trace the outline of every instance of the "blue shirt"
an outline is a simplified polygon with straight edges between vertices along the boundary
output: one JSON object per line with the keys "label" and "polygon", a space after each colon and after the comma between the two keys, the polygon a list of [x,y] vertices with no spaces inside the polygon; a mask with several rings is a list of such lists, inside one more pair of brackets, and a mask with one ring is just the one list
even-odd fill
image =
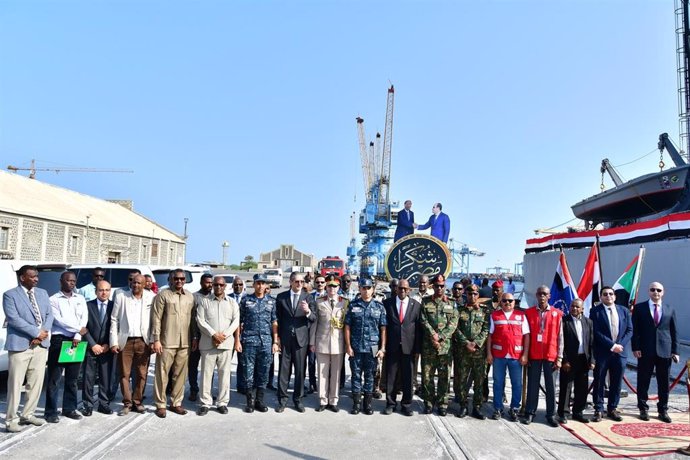
{"label": "blue shirt", "polygon": [[378,346],[379,342],[380,327],[385,327],[387,323],[385,308],[380,302],[373,300],[366,302],[359,298],[350,303],[344,322],[344,323],[350,327],[350,344],[355,353],[372,353],[371,346]]}
{"label": "blue shirt", "polygon": [[240,324],[242,328],[241,337],[241,341],[243,345],[262,345],[264,346],[272,344],[272,325],[277,322],[276,311],[276,302],[275,298],[269,295],[259,298],[252,294],[244,297],[240,303]]}

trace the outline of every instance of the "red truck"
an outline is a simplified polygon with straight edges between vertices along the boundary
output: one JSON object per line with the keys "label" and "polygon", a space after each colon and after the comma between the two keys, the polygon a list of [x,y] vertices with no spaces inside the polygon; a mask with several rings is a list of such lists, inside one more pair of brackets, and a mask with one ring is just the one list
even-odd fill
{"label": "red truck", "polygon": [[318,271],[320,275],[325,276],[333,274],[339,277],[343,276],[345,272],[345,261],[336,256],[328,256],[321,259],[318,264]]}

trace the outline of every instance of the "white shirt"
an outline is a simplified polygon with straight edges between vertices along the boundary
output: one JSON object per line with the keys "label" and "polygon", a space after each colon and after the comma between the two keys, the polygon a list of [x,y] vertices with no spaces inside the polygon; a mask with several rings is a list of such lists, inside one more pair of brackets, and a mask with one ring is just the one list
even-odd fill
{"label": "white shirt", "polygon": [[[649,304],[651,318],[654,319],[654,311],[655,309],[653,301],[650,299],[648,302]],[[658,317],[659,321],[661,321],[662,315],[662,306],[661,301],[658,305]]]}
{"label": "white shirt", "polygon": [[[128,336],[129,338],[136,337],[141,337],[141,316],[142,310],[144,306],[144,298],[143,294],[138,300],[133,294],[132,299],[137,308],[135,313],[127,316],[127,320],[129,327]],[[126,344],[120,344],[122,348]]]}
{"label": "white shirt", "polygon": [[577,318],[571,315],[571,317],[575,326],[577,336],[579,343],[578,350],[578,354],[584,354],[583,333],[582,322],[582,318]]}
{"label": "white shirt", "polygon": [[51,332],[55,335],[62,335],[79,341],[82,337],[78,332],[88,324],[88,311],[85,299],[80,294],[74,293],[69,297],[60,291],[50,297],[51,308],[54,318]]}
{"label": "white shirt", "polygon": [[398,313],[398,317],[400,317],[400,312],[401,304],[402,302],[403,319],[403,321],[406,316],[406,314],[409,303],[409,297],[404,297],[406,298],[402,300],[397,296],[395,297],[396,301],[396,310]]}
{"label": "white shirt", "polygon": [[618,329],[614,331],[612,327],[613,322],[611,321],[614,316],[616,324],[620,327],[620,324],[617,309],[615,305],[608,306],[604,304],[604,306],[610,326],[612,330],[612,340],[617,341]]}

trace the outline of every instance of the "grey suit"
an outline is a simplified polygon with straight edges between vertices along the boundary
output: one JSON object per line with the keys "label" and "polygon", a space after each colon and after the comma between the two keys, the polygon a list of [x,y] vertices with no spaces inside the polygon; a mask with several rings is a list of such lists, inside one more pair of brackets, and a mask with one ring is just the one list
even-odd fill
{"label": "grey suit", "polygon": [[31,341],[43,331],[50,331],[53,323],[53,317],[47,292],[39,288],[33,288],[34,297],[39,308],[41,319],[41,326],[37,325],[32,305],[24,288],[19,286],[8,291],[3,294],[3,308],[7,322],[7,340],[4,348],[9,351],[9,365],[7,397],[7,409],[6,426],[14,425],[18,423],[17,411],[21,397],[21,390],[26,378],[26,401],[22,413],[22,419],[27,419],[33,416],[42,390],[48,353],[47,349],[50,345],[50,335],[38,345],[32,345]]}

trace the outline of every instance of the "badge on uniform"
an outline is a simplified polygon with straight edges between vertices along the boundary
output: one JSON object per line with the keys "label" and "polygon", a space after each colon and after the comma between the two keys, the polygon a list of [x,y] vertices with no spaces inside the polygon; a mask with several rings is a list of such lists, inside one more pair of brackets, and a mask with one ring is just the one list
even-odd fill
{"label": "badge on uniform", "polygon": [[541,343],[543,339],[542,336],[541,332],[540,334],[537,334],[537,342],[540,342]]}
{"label": "badge on uniform", "polygon": [[353,307],[351,310],[352,313],[360,313],[362,310],[362,308],[360,307]]}
{"label": "badge on uniform", "polygon": [[552,317],[557,317],[558,314],[557,311],[553,311],[552,313]]}

